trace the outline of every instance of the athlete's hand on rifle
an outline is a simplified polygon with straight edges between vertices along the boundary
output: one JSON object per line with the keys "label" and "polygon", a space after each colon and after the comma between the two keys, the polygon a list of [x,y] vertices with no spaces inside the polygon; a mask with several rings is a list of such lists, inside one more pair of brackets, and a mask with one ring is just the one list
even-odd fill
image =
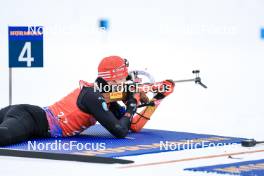
{"label": "athlete's hand on rifle", "polygon": [[139,95],[139,99],[141,104],[145,104],[149,102],[149,98],[147,96],[145,92],[140,92]]}
{"label": "athlete's hand on rifle", "polygon": [[166,97],[172,93],[173,93],[175,85],[174,81],[172,80],[164,80],[163,82],[162,80],[162,85],[163,85],[161,90],[158,90],[157,96],[156,94],[154,97],[155,99],[160,100]]}

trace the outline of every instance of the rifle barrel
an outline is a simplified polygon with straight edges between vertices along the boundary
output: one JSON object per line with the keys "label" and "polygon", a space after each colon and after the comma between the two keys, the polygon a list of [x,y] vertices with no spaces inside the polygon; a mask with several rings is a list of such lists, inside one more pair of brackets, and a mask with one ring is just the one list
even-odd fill
{"label": "rifle barrel", "polygon": [[186,79],[184,80],[175,80],[174,83],[187,82],[192,82],[196,80],[197,79]]}

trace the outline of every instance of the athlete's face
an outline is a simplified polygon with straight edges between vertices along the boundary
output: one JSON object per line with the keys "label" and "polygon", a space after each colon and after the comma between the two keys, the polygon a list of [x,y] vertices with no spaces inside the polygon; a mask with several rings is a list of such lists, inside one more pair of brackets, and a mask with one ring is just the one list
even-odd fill
{"label": "athlete's face", "polygon": [[120,85],[126,82],[126,78],[122,78],[124,79],[120,79],[108,81],[108,84],[111,85]]}

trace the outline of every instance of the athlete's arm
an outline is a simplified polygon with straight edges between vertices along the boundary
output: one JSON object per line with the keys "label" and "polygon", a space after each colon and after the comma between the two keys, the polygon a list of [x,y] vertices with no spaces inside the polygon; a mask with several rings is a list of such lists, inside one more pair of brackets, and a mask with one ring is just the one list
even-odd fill
{"label": "athlete's arm", "polygon": [[118,120],[114,115],[108,108],[106,103],[103,97],[98,91],[94,91],[93,87],[83,87],[77,101],[78,106],[81,110],[94,116],[95,119],[103,126],[113,135],[118,138],[123,138],[127,135],[130,128],[131,123],[131,119],[136,111],[134,106],[135,102],[132,99],[128,101],[126,113]]}
{"label": "athlete's arm", "polygon": [[162,100],[166,97],[173,92],[174,86],[174,85],[173,81],[168,80],[164,80],[166,81],[163,81],[163,84],[167,86],[171,86],[169,87],[172,88],[165,92],[161,92],[157,93],[151,101],[159,102],[154,104],[156,105],[152,106],[149,106],[147,107],[139,113],[137,114],[132,118],[131,127],[130,126],[131,131],[135,132],[139,132],[145,125],[150,119],[152,115],[155,111],[159,105]]}

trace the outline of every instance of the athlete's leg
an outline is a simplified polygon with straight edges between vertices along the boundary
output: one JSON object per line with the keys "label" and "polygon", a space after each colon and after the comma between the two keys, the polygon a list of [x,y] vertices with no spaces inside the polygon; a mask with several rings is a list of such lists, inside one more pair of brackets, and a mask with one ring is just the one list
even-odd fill
{"label": "athlete's leg", "polygon": [[32,114],[28,109],[29,108],[33,108],[36,106],[26,105],[13,105],[15,106],[11,106],[5,114],[3,120],[3,121],[0,125],[0,145],[7,145],[20,142],[24,140],[26,140],[39,135],[39,129],[38,131],[39,126],[37,125],[36,120],[34,116],[36,116],[36,114]]}
{"label": "athlete's leg", "polygon": [[10,108],[12,106],[7,106],[7,107],[0,109],[0,125],[3,121],[4,117],[6,113]]}

